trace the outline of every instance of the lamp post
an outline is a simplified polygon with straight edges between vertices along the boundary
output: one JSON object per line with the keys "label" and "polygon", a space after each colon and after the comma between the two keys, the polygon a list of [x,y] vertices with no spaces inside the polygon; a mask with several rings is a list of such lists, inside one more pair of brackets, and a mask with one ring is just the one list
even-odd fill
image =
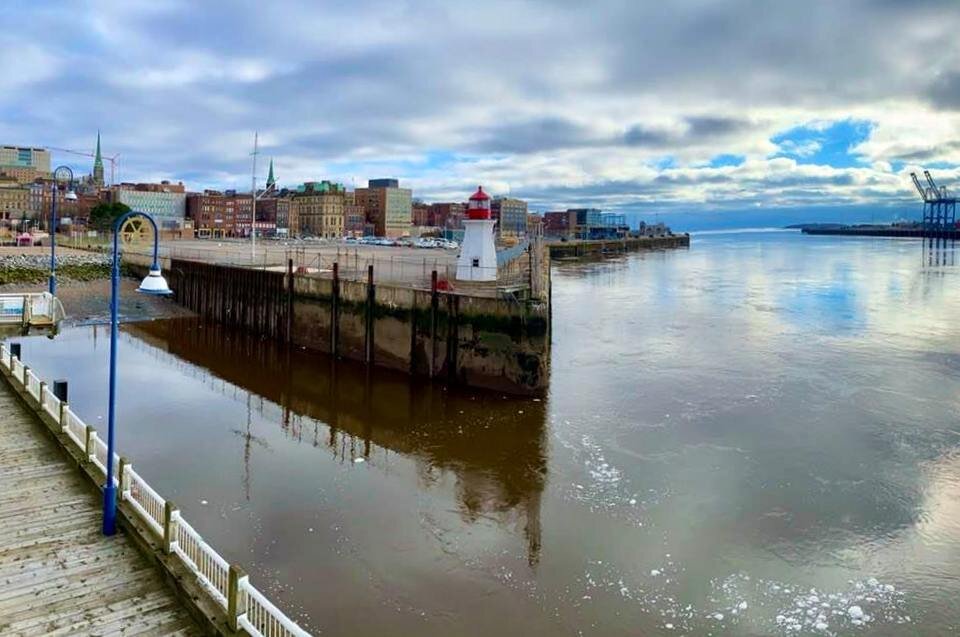
{"label": "lamp post", "polygon": [[117,494],[113,476],[117,361],[117,340],[118,328],[120,267],[119,256],[119,239],[120,229],[126,220],[135,216],[141,216],[147,219],[153,227],[154,235],[153,261],[148,274],[137,290],[143,293],[162,296],[172,294],[161,272],[159,261],[159,231],[154,218],[145,212],[131,211],[119,217],[113,224],[113,251],[111,281],[111,319],[110,342],[108,427],[106,470],[106,482],[104,486],[103,519],[102,533],[106,536],[114,535],[116,531],[116,516]]}
{"label": "lamp post", "polygon": [[77,196],[70,188],[73,181],[73,172],[68,166],[59,166],[54,172],[54,177],[52,187],[51,218],[50,224],[51,250],[51,257],[50,272],[48,284],[49,294],[56,295],[56,242],[57,220],[56,211],[57,197],[61,184],[67,191],[64,197],[67,200],[76,200]]}

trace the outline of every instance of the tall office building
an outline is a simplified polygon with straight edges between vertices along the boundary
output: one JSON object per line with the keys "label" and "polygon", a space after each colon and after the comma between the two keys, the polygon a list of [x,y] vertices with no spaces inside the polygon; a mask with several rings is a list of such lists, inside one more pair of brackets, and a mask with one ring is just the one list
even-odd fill
{"label": "tall office building", "polygon": [[23,147],[4,145],[0,147],[0,175],[14,179],[21,183],[29,183],[38,178],[49,177],[51,160],[49,151],[43,148]]}
{"label": "tall office building", "polygon": [[368,181],[368,188],[356,188],[355,193],[356,202],[364,207],[368,223],[373,225],[378,236],[384,236],[394,238],[409,234],[412,223],[412,190],[399,187],[398,179],[374,179]]}

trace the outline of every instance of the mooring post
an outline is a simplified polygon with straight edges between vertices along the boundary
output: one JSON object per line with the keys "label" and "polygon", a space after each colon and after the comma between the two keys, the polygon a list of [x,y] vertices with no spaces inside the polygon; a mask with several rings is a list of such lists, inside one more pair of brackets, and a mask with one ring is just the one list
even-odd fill
{"label": "mooring post", "polygon": [[246,611],[240,602],[240,584],[248,577],[241,567],[231,564],[229,568],[228,577],[227,612],[229,628],[234,631],[239,631],[239,619]]}
{"label": "mooring post", "polygon": [[286,318],[285,330],[287,343],[291,344],[293,340],[292,336],[294,297],[293,258],[288,258],[288,278]]}
{"label": "mooring post", "polygon": [[340,288],[339,267],[339,262],[334,262],[332,266],[331,314],[331,319],[330,350],[331,356],[336,357],[338,354],[338,345],[339,327],[338,323],[339,315]]}
{"label": "mooring post", "polygon": [[54,396],[58,398],[61,402],[66,402],[68,399],[68,382],[64,379],[55,379],[53,383],[52,389]]}
{"label": "mooring post", "polygon": [[438,294],[438,274],[435,268],[431,274],[431,303],[430,326],[430,356],[428,373],[430,378],[435,377],[435,355],[437,343],[437,319],[439,299]]}
{"label": "mooring post", "polygon": [[365,362],[369,365],[373,363],[374,341],[374,307],[375,299],[374,276],[374,265],[368,265],[367,298],[365,336]]}

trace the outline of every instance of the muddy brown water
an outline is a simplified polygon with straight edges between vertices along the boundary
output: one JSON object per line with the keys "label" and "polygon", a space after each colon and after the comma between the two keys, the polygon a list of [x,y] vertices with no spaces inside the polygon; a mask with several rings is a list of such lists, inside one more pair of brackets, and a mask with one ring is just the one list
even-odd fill
{"label": "muddy brown water", "polygon": [[[698,235],[690,250],[632,254],[605,261],[557,264],[553,273],[554,341],[550,394],[543,402],[433,385],[280,346],[186,318],[130,323],[122,327],[118,446],[150,483],[179,506],[188,520],[229,560],[242,564],[278,604],[317,633],[337,635],[859,635],[957,635],[960,588],[960,290],[954,248],[911,241],[822,238],[780,232]],[[103,429],[108,338],[104,326],[66,328],[55,340],[24,338],[24,359],[46,378],[69,378],[72,404],[86,420]]]}

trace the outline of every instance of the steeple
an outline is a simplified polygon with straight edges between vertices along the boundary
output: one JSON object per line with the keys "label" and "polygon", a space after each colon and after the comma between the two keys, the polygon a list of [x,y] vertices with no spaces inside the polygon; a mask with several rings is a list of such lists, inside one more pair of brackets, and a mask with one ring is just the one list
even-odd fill
{"label": "steeple", "polygon": [[268,176],[266,181],[266,185],[268,189],[275,185],[274,168],[273,163],[273,159],[271,158],[269,167],[269,171]]}
{"label": "steeple", "polygon": [[104,169],[101,152],[101,147],[100,132],[98,129],[97,137],[97,141],[94,166],[93,171],[93,178],[94,184],[100,186],[104,185]]}

